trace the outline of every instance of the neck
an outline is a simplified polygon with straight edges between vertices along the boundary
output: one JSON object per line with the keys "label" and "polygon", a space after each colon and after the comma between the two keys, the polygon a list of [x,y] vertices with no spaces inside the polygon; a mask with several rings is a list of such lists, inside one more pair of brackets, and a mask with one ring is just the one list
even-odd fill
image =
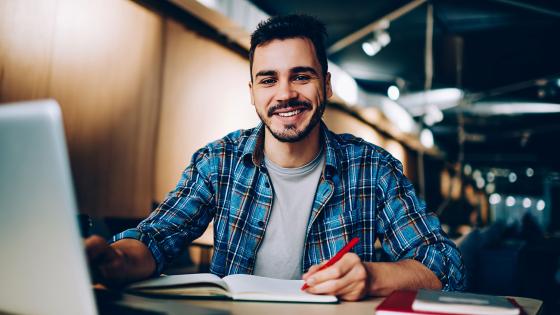
{"label": "neck", "polygon": [[320,150],[320,124],[317,124],[306,138],[294,143],[282,142],[276,139],[267,128],[265,128],[264,147],[264,151],[268,159],[280,166],[286,168],[293,168],[302,166],[308,163],[315,158]]}

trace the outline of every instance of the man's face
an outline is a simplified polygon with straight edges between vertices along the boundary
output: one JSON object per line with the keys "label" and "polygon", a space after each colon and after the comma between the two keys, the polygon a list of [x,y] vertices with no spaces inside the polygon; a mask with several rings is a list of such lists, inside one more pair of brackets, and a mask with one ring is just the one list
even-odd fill
{"label": "man's face", "polygon": [[326,99],[332,95],[330,83],[330,73],[323,74],[312,43],[308,38],[292,38],[283,40],[274,40],[256,48],[253,59],[252,80],[249,84],[251,92],[251,100],[261,120],[273,136],[281,142],[296,142],[305,138],[318,123],[324,110]]}

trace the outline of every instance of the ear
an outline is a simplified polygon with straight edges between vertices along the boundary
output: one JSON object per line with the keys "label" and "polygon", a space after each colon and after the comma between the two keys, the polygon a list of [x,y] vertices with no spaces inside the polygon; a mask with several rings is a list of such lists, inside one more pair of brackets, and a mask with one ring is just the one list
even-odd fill
{"label": "ear", "polygon": [[332,97],[333,91],[332,93],[331,78],[331,73],[329,72],[327,72],[325,78],[325,84],[326,98],[328,99]]}
{"label": "ear", "polygon": [[252,81],[249,81],[248,85],[249,89],[251,103],[254,107],[255,105],[255,103],[253,93],[253,85]]}

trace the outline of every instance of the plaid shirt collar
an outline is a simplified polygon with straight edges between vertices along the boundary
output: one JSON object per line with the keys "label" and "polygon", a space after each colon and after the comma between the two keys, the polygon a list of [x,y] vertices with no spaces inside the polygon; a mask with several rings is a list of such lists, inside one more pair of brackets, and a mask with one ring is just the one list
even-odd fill
{"label": "plaid shirt collar", "polygon": [[[324,173],[325,179],[330,179],[340,170],[345,169],[347,163],[344,163],[336,149],[337,142],[332,133],[328,129],[324,122],[320,121],[321,138],[324,142],[324,146],[326,154],[325,167],[325,171]],[[242,154],[243,161],[249,166],[261,167],[264,154],[264,145],[265,125],[261,122],[251,133],[247,141]]]}

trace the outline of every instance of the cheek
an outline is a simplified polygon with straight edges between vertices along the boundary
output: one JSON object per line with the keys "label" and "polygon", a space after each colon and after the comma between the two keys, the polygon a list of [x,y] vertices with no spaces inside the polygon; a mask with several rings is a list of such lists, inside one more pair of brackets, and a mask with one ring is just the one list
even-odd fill
{"label": "cheek", "polygon": [[323,100],[323,87],[319,85],[315,85],[309,87],[308,91],[306,91],[305,95],[311,100],[315,103],[318,104]]}
{"label": "cheek", "polygon": [[265,90],[258,90],[260,91],[256,91],[253,95],[255,105],[257,108],[261,107],[266,107],[270,102],[272,99],[273,94],[269,91]]}

